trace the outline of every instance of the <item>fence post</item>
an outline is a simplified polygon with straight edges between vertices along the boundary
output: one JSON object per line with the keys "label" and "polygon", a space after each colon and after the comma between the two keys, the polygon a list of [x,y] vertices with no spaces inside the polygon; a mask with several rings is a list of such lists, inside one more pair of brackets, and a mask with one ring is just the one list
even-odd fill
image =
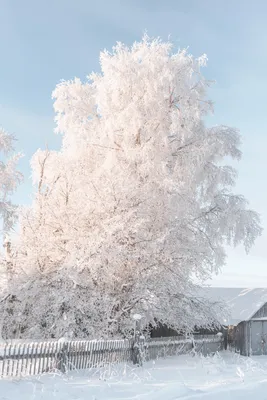
{"label": "fence post", "polygon": [[140,356],[139,355],[140,351],[139,344],[139,335],[135,335],[133,342],[132,349],[132,360],[134,365],[135,365],[139,364],[139,360]]}
{"label": "fence post", "polygon": [[145,344],[145,338],[138,333],[135,337],[135,340],[133,341],[132,352],[132,358],[133,364],[140,366],[144,365],[143,364],[143,359]]}
{"label": "fence post", "polygon": [[65,374],[67,370],[67,344],[64,342],[62,346],[62,348],[59,354],[59,361],[58,368],[61,372]]}
{"label": "fence post", "polygon": [[142,317],[140,314],[135,314],[133,315],[134,325],[134,333],[132,351],[132,358],[133,364],[138,365],[140,365],[141,360],[140,351],[139,341],[140,333],[140,321]]}
{"label": "fence post", "polygon": [[142,366],[142,364],[140,348],[139,342],[135,341],[133,344],[132,353],[132,358],[133,364],[138,366]]}

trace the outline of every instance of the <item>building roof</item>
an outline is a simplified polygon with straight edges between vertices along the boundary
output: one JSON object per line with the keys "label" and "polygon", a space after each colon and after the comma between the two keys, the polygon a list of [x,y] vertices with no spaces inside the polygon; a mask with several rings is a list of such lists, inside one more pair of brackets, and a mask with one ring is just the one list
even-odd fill
{"label": "building roof", "polygon": [[220,323],[227,325],[235,325],[242,321],[246,321],[251,319],[256,312],[267,302],[267,288],[224,288],[208,287],[210,288],[205,288],[204,292],[206,293],[203,295],[211,301],[221,302],[225,304],[229,315],[229,317],[224,317]]}

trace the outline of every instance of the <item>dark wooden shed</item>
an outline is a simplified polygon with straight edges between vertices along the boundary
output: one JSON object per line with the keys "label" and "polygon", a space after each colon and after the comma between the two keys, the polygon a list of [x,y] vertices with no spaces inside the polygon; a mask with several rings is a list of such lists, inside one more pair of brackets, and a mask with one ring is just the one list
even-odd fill
{"label": "dark wooden shed", "polygon": [[208,288],[206,295],[211,299],[225,303],[225,306],[228,310],[228,317],[225,317],[220,321],[223,326],[228,326],[229,331],[233,332],[233,339],[232,348],[241,355],[247,356],[258,355],[267,355],[267,288],[244,289],[238,288]]}

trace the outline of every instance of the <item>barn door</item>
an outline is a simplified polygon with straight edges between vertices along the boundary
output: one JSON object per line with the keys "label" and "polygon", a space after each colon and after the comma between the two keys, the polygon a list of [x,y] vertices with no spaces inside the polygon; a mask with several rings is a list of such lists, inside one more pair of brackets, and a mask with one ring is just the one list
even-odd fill
{"label": "barn door", "polygon": [[266,355],[267,353],[267,321],[251,321],[251,355]]}
{"label": "barn door", "polygon": [[262,321],[262,354],[267,355],[267,321]]}

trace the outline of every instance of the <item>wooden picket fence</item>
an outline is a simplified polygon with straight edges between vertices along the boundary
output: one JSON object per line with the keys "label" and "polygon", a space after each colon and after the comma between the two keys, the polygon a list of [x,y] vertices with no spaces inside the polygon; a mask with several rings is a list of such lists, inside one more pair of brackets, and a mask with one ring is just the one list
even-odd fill
{"label": "wooden picket fence", "polygon": [[77,341],[51,341],[27,343],[19,341],[12,343],[0,344],[0,378],[11,377],[20,377],[60,371],[64,373],[68,371],[95,368],[111,364],[146,361],[162,357],[186,353],[192,350],[206,354],[220,350],[221,346],[221,339],[217,336],[211,335],[207,338],[197,336],[194,341],[190,338],[177,337],[141,340],[137,344],[130,340],[97,340],[85,341],[81,340]]}

